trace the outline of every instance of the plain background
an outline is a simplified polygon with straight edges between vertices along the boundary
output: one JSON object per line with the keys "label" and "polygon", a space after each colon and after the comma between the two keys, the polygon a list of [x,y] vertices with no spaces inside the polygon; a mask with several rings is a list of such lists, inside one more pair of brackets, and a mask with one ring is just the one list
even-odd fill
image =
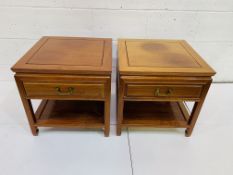
{"label": "plain background", "polygon": [[[116,50],[117,38],[133,38],[184,39],[188,41],[213,68],[217,71],[217,75],[213,78],[215,82],[233,82],[233,63],[232,59],[233,51],[233,0],[19,0],[0,0],[0,80],[7,80],[13,78],[9,69],[41,36],[46,35],[80,36],[99,37],[108,37],[113,38],[113,46],[114,50],[113,55],[114,60],[116,60]],[[115,61],[113,65],[115,68]]]}

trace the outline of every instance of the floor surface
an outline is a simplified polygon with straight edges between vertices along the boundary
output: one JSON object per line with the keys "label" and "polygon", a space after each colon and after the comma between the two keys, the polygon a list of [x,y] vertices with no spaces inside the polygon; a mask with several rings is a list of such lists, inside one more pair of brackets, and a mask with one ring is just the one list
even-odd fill
{"label": "floor surface", "polygon": [[[109,138],[104,137],[102,131],[96,130],[51,129],[53,128],[41,129],[38,137],[33,137],[30,132],[22,105],[14,81],[0,81],[0,175],[50,175],[54,174],[59,175],[154,175],[168,175],[172,174],[179,175],[233,175],[233,84],[213,84],[210,90],[192,136],[189,138],[185,137],[183,129],[142,129],[131,128],[123,132],[122,136],[116,136],[115,131],[115,126],[116,122],[115,117],[115,84],[113,84],[112,94],[111,115],[111,133]],[[33,105],[35,106],[39,105],[37,101]]]}

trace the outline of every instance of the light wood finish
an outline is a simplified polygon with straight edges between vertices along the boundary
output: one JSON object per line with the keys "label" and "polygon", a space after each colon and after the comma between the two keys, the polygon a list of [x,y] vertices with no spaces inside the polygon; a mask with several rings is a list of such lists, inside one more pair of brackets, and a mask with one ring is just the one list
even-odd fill
{"label": "light wood finish", "polygon": [[199,102],[195,102],[192,112],[189,119],[188,123],[190,127],[186,129],[185,133],[187,137],[191,136],[193,129],[197,120],[203,104],[208,91],[211,84],[211,82],[209,82],[209,83],[205,85],[202,95],[202,100]]}
{"label": "light wood finish", "polygon": [[111,39],[97,38],[68,37],[43,37],[12,67],[13,72],[44,73],[77,74],[89,74],[102,75],[111,74],[112,60],[112,44]]}
{"label": "light wood finish", "polygon": [[185,104],[183,103],[185,102],[179,101],[178,103],[181,111],[182,111],[184,118],[185,116],[185,118],[187,122],[190,118],[190,115],[187,109]]}
{"label": "light wood finish", "polygon": [[[23,104],[26,112],[33,135],[38,135],[38,127],[63,127],[86,128],[99,128],[104,129],[104,135],[109,137],[110,119],[110,108],[111,86],[111,62],[112,58],[111,39],[91,38],[65,37],[44,37],[12,67],[12,71],[16,72],[15,77]],[[43,99],[35,114],[32,108],[31,99]]]}
{"label": "light wood finish", "polygon": [[15,76],[15,80],[18,88],[21,99],[22,102],[26,113],[30,128],[31,128],[31,131],[34,136],[37,136],[39,131],[39,130],[35,125],[36,121],[36,117],[35,117],[31,102],[29,99],[23,98],[25,97],[25,93],[24,91],[22,82]]}
{"label": "light wood finish", "polygon": [[110,112],[111,102],[110,104],[111,100],[111,79],[108,79],[106,83],[105,90],[106,93],[104,107],[104,121],[105,125],[104,130],[105,137],[108,137],[109,136],[110,128]]}
{"label": "light wood finish", "polygon": [[58,98],[62,97],[63,98],[69,97],[78,98],[95,98],[99,99],[104,98],[104,84],[84,84],[72,83],[68,84],[62,83],[47,83],[29,82],[24,82],[24,87],[28,98],[50,96],[54,98],[58,97]]}
{"label": "light wood finish", "polygon": [[151,97],[158,98],[156,97],[173,98],[173,97],[177,98],[181,97],[182,98],[199,98],[201,94],[202,90],[202,86],[200,85],[144,85],[132,84],[128,84],[125,96],[132,97]]}
{"label": "light wood finish", "polygon": [[91,128],[95,128],[104,127],[104,102],[90,101],[59,100],[44,100],[41,104],[36,113],[37,122],[34,124],[35,126],[52,127],[71,127],[86,128],[90,127]]}
{"label": "light wood finish", "polygon": [[184,128],[188,127],[188,125],[185,117],[179,106],[179,103],[175,102],[143,102],[139,101],[135,102],[129,101],[131,102],[125,102],[124,113],[124,119],[122,125],[130,126],[135,127],[163,127],[167,128],[174,127]]}
{"label": "light wood finish", "polygon": [[150,40],[128,39],[119,39],[118,42],[119,67],[120,75],[164,75],[169,76],[167,75],[175,76],[173,75],[182,76],[211,76],[215,74],[214,70],[198,55],[186,41],[182,40]]}
{"label": "light wood finish", "polygon": [[[196,122],[209,87],[212,81],[211,77],[215,74],[214,70],[191,48],[186,41],[180,40],[148,40],[126,39],[120,39],[118,45],[118,116],[117,114],[118,120],[117,135],[120,135],[122,127],[152,127],[181,128],[186,128],[186,136],[190,136]],[[194,101],[195,103],[191,116],[188,112],[183,102],[185,101]]]}
{"label": "light wood finish", "polygon": [[117,87],[118,85],[117,90],[118,88],[117,93],[117,134],[118,136],[121,135],[122,126],[123,118],[124,101],[123,99],[124,89],[125,85],[124,87],[124,83],[122,79],[121,80],[118,74],[117,79]]}

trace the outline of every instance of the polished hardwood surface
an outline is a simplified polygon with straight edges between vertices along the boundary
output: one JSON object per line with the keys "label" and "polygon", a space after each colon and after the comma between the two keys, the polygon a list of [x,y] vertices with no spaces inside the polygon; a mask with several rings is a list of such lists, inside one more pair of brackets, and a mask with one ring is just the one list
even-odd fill
{"label": "polished hardwood surface", "polygon": [[[212,76],[216,73],[191,47],[186,41],[180,40],[156,40],[120,39],[118,45],[118,78],[117,82],[118,90],[117,131],[117,135],[120,135],[122,127],[152,127],[181,128],[186,128],[186,137],[191,135],[199,114],[207,93],[212,81]],[[184,103],[186,101],[194,101],[195,104],[191,114],[189,114]]]}
{"label": "polished hardwood surface", "polygon": [[104,102],[98,101],[86,101],[68,100],[45,100],[41,102],[41,106],[38,109],[35,115],[37,120],[37,121],[34,126],[40,126],[61,127],[74,127],[83,128],[104,127]]}
{"label": "polished hardwood surface", "polygon": [[31,98],[35,97],[46,96],[57,97],[59,98],[60,96],[69,97],[71,96],[77,98],[95,98],[99,99],[100,98],[104,98],[104,84],[93,84],[65,83],[60,83],[56,82],[52,83],[47,83],[29,82],[25,82],[24,85],[27,97]]}
{"label": "polished hardwood surface", "polygon": [[191,75],[200,76],[211,76],[215,74],[214,70],[198,55],[186,41],[182,40],[154,40],[124,39],[120,39],[118,42],[119,68],[120,75],[163,75],[193,76]]}
{"label": "polished hardwood surface", "polygon": [[[86,128],[99,128],[104,129],[105,136],[109,136],[110,124],[110,108],[111,86],[111,68],[112,56],[111,39],[95,38],[63,37],[44,37],[36,43],[12,68],[15,73],[15,78],[18,88],[31,129],[33,135],[38,135],[39,130],[38,127],[63,127]],[[36,114],[33,110],[31,103],[31,99],[42,99],[41,105],[37,109]]]}
{"label": "polished hardwood surface", "polygon": [[11,68],[15,72],[47,73],[73,74],[105,74],[111,74],[112,60],[112,39],[95,38],[69,37],[43,37]]}
{"label": "polished hardwood surface", "polygon": [[175,102],[157,102],[127,101],[126,103],[125,101],[124,114],[124,119],[122,125],[130,126],[135,127],[148,127],[146,126],[153,127],[169,127],[167,128],[174,127],[184,128],[188,127],[187,121],[182,111],[179,103]]}
{"label": "polished hardwood surface", "polygon": [[173,97],[196,98],[200,97],[202,89],[202,86],[200,85],[156,85],[148,85],[132,84],[128,84],[126,88],[127,88],[126,93],[125,95],[131,97],[164,97],[171,98]]}

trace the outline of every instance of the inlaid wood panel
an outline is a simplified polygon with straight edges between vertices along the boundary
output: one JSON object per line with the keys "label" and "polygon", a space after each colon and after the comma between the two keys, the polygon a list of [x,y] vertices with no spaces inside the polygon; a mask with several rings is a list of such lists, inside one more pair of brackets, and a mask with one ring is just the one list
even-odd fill
{"label": "inlaid wood panel", "polygon": [[215,74],[214,70],[198,55],[186,41],[182,40],[154,40],[124,39],[120,39],[118,42],[119,66],[120,74],[123,75],[169,75],[192,76],[210,76]]}
{"label": "inlaid wood panel", "polygon": [[151,41],[147,42],[135,41],[126,41],[125,44],[127,48],[128,62],[128,66],[131,67],[148,67],[169,68],[181,68],[196,67],[200,67],[199,63],[195,60],[195,57],[194,57],[188,52],[186,50],[182,43],[183,42],[168,41],[170,42],[162,41]]}
{"label": "inlaid wood panel", "polygon": [[101,38],[93,38],[71,37],[43,37],[11,68],[15,72],[45,73],[77,74],[111,74],[112,60],[112,46],[111,39]]}
{"label": "inlaid wood panel", "polygon": [[44,43],[32,57],[27,62],[27,64],[48,65],[54,65],[77,66],[89,66],[98,67],[102,66],[103,62],[104,54],[105,41],[103,40],[85,39],[79,38],[81,39],[53,38],[48,38]]}

